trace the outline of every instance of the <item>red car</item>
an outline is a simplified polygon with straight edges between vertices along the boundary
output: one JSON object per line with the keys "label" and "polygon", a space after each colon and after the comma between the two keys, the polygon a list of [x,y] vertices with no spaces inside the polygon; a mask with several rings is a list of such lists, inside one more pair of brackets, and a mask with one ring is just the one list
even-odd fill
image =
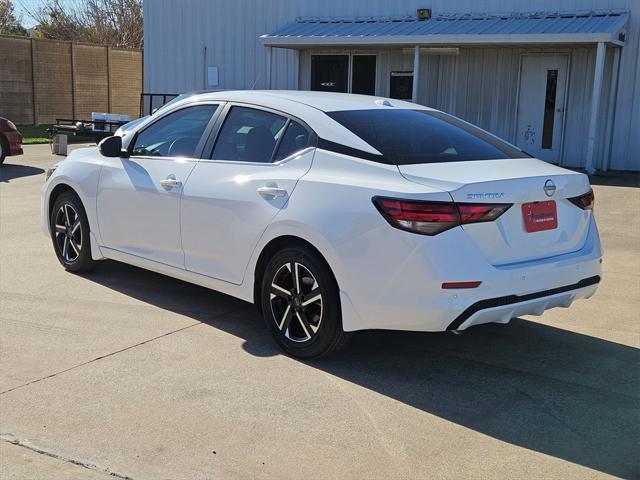
{"label": "red car", "polygon": [[13,123],[7,119],[0,117],[0,165],[4,162],[6,156],[17,155],[23,154],[22,143],[22,136]]}

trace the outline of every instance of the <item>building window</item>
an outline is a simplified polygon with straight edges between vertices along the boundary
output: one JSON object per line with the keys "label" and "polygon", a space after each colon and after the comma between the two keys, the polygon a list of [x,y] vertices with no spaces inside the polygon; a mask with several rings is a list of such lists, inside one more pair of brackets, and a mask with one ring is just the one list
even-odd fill
{"label": "building window", "polygon": [[377,58],[375,54],[358,54],[328,55],[319,54],[311,56],[311,91],[325,91],[347,93],[353,93],[369,95],[376,95],[376,74]]}
{"label": "building window", "polygon": [[412,100],[413,86],[413,71],[392,71],[390,78],[390,92],[389,97],[394,99],[405,100]]}
{"label": "building window", "polygon": [[340,92],[344,93],[348,93],[348,77],[349,55],[312,55],[311,60],[311,90],[318,91]]}
{"label": "building window", "polygon": [[541,147],[543,149],[552,149],[553,135],[555,115],[556,97],[558,73],[557,68],[552,70],[547,70],[547,75],[545,101]]}
{"label": "building window", "polygon": [[375,95],[376,71],[376,55],[352,55],[352,85],[351,92],[356,94]]}

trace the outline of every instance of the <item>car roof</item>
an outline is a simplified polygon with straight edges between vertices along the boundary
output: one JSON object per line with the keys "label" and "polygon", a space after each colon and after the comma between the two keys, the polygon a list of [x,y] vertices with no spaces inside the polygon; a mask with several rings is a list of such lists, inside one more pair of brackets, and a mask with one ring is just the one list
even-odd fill
{"label": "car roof", "polygon": [[409,109],[430,109],[424,106],[405,101],[376,96],[329,92],[290,90],[236,90],[234,91],[200,92],[194,92],[193,98],[202,99],[212,99],[253,103],[260,105],[276,107],[279,102],[292,102],[315,108],[324,112],[347,110],[380,109],[396,108]]}

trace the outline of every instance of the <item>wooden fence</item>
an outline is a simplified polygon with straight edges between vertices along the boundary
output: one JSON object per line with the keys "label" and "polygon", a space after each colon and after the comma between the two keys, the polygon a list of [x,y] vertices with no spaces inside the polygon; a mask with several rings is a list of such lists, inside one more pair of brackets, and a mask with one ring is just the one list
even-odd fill
{"label": "wooden fence", "polygon": [[69,118],[90,119],[92,111],[128,114],[133,118],[138,117],[142,84],[142,51],[71,42],[4,36],[0,36],[0,116],[8,118],[17,124],[43,124],[54,123],[56,118]]}

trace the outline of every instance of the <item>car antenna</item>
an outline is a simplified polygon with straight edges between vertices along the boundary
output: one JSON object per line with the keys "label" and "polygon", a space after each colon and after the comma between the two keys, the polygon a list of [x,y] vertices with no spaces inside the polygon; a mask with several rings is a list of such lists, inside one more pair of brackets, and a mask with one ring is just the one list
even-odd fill
{"label": "car antenna", "polygon": [[252,85],[251,86],[250,90],[254,90],[257,83],[260,77],[260,72],[259,72],[256,77]]}

